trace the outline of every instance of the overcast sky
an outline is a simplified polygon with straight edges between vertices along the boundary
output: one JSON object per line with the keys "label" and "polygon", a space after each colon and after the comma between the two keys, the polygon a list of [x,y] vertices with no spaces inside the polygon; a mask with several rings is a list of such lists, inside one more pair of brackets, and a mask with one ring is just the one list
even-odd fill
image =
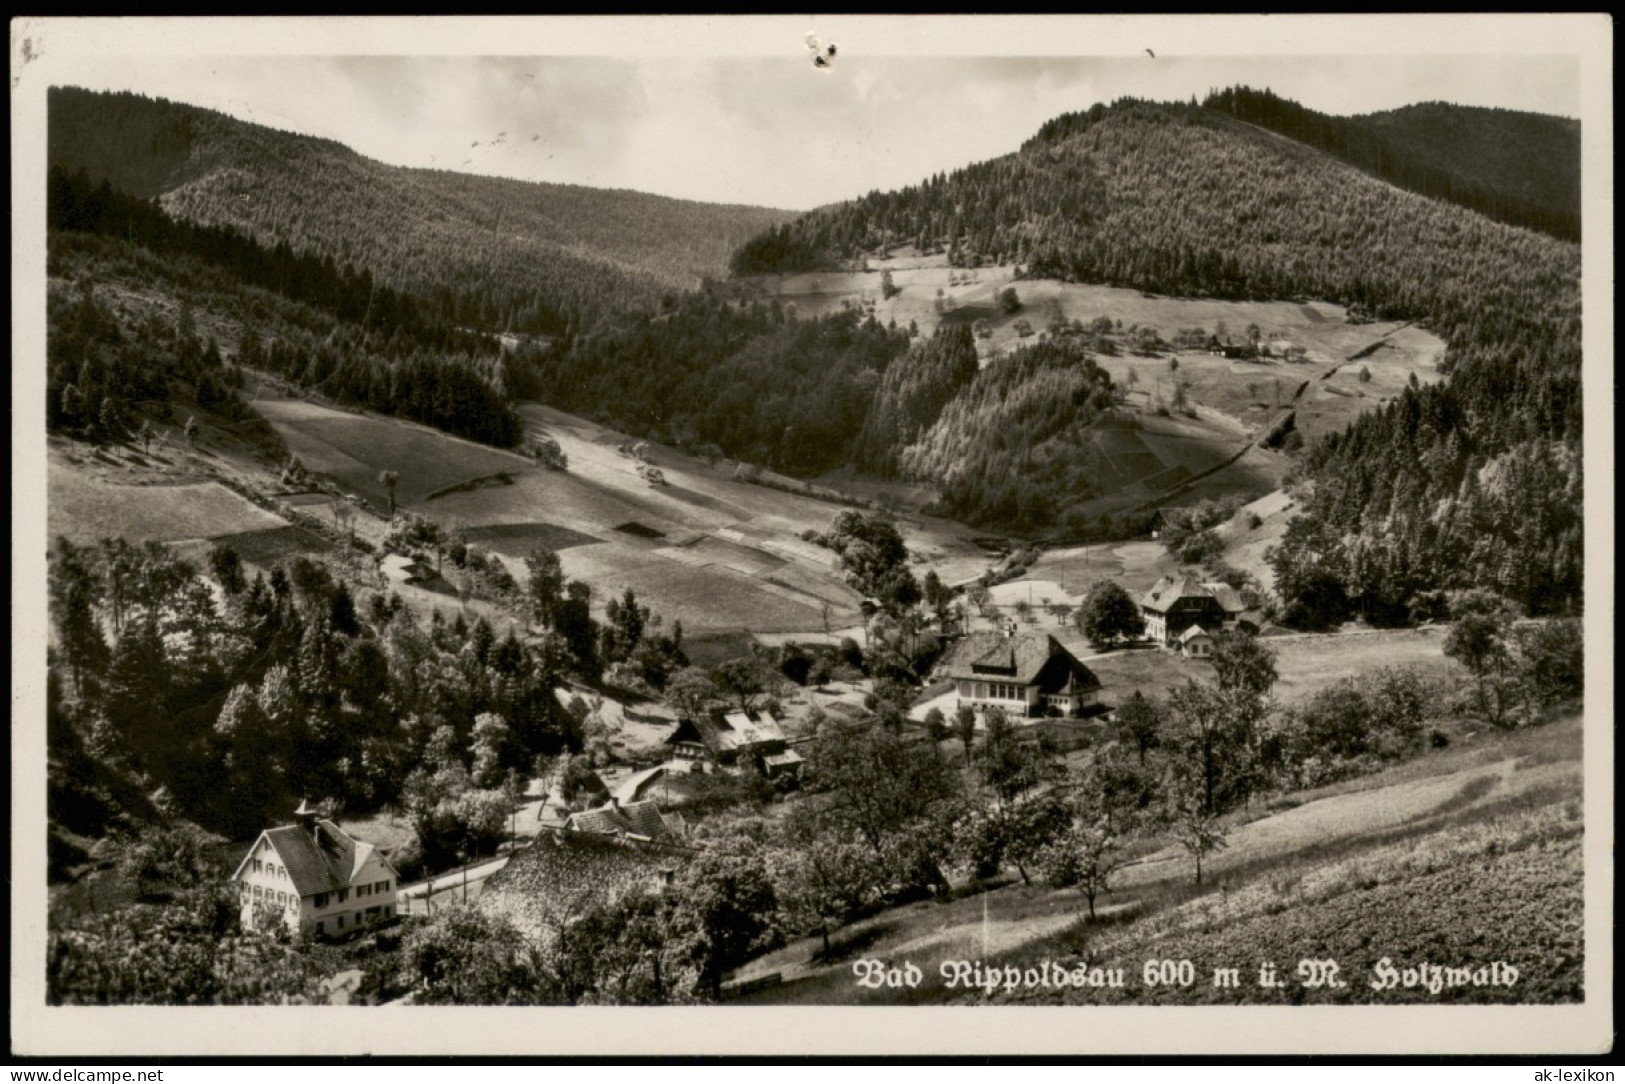
{"label": "overcast sky", "polygon": [[[1338,113],[1371,112],[1430,99],[1580,116],[1580,64],[1566,55],[1267,55],[1283,46],[1278,36],[1258,35],[1254,56],[1193,56],[1188,35],[1139,33],[1168,23],[1136,25],[1137,36],[1103,34],[1099,42],[1117,55],[980,55],[976,35],[948,36],[933,47],[956,51],[919,56],[934,44],[917,33],[954,20],[907,24],[916,34],[888,37],[867,23],[826,23],[823,39],[840,47],[831,69],[815,70],[802,37],[812,19],[752,22],[753,36],[728,38],[729,47],[711,49],[702,37],[688,51],[629,45],[624,55],[449,56],[309,55],[344,46],[344,40],[296,55],[153,55],[136,48],[62,60],[51,69],[51,81],[105,89],[127,89],[216,109],[240,118],[331,138],[387,163],[604,187],[628,188],[691,199],[802,209],[916,181],[929,174],[1012,151],[1047,118],[1125,95],[1180,101],[1235,82],[1265,87],[1321,110]],[[1046,32],[1094,25],[1036,21],[1019,41],[1027,51],[1089,53],[1091,38]],[[618,52],[613,35],[558,49],[563,37],[531,36],[511,43],[544,52]],[[417,33],[402,52],[434,51],[435,36]],[[356,51],[379,52],[378,36],[361,35]],[[1124,44],[1144,40],[1156,56]]]}

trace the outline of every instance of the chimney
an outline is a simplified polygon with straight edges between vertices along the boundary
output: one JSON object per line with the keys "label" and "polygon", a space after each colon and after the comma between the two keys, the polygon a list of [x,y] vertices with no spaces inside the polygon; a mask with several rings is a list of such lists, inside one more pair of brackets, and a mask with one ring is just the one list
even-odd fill
{"label": "chimney", "polygon": [[307,799],[302,799],[300,805],[294,812],[295,821],[298,827],[314,837],[318,810],[310,804]]}

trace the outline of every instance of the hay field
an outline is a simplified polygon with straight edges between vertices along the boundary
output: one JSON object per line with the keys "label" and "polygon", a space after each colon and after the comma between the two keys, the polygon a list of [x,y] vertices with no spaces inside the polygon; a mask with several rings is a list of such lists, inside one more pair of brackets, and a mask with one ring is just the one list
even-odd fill
{"label": "hay field", "polygon": [[287,527],[284,520],[262,509],[216,481],[173,485],[113,485],[51,460],[48,465],[48,530],[51,536],[62,535],[79,545],[110,536],[121,536],[133,542],[156,541],[165,542],[227,535]]}
{"label": "hay field", "polygon": [[572,548],[559,554],[565,576],[592,584],[596,605],[631,588],[640,600],[668,621],[680,618],[686,632],[743,629],[766,631],[794,631],[822,628],[820,599],[720,565],[686,563],[620,542]]}
{"label": "hay field", "polygon": [[[1055,318],[1088,322],[1104,316],[1126,328],[1151,327],[1170,343],[1182,329],[1198,328],[1242,343],[1251,324],[1274,353],[1296,346],[1306,353],[1302,361],[1228,359],[1200,351],[1150,357],[1122,356],[1096,358],[1124,393],[1127,416],[1144,424],[1139,447],[1119,446],[1121,438],[1109,438],[1107,492],[1075,507],[1086,519],[1123,512],[1168,494],[1176,504],[1234,493],[1257,495],[1276,487],[1290,464],[1285,456],[1262,449],[1249,450],[1241,460],[1180,488],[1240,450],[1287,409],[1296,409],[1296,425],[1308,441],[1345,427],[1352,419],[1399,394],[1413,376],[1422,384],[1436,381],[1445,343],[1423,329],[1394,322],[1351,324],[1343,307],[1323,302],[1245,302],[1149,295],[1128,289],[1014,277],[1014,267],[950,268],[943,257],[906,253],[893,260],[869,260],[865,270],[823,271],[755,279],[756,287],[812,316],[855,305],[905,327],[912,319],[927,336],[939,325],[987,320],[992,333],[977,343],[983,365],[1025,342],[1013,325],[1025,319],[1038,334]],[[1004,314],[998,309],[997,294],[1012,285],[1023,303],[1020,313]],[[880,274],[889,269],[900,292],[891,299],[881,297]],[[1171,406],[1179,388],[1197,416],[1188,419]],[[896,487],[890,495],[907,503],[923,500],[918,490]]]}
{"label": "hay field", "polygon": [[1304,634],[1266,638],[1265,642],[1276,652],[1280,680],[1274,692],[1278,700],[1288,704],[1339,680],[1370,675],[1375,669],[1385,666],[1413,667],[1427,676],[1461,675],[1462,669],[1443,655],[1445,628],[1366,630],[1326,635]]}
{"label": "hay field", "polygon": [[[841,506],[738,482],[674,450],[648,446],[644,454],[666,474],[668,485],[652,486],[637,474],[637,462],[616,449],[628,439],[580,419],[536,406],[525,408],[530,428],[556,438],[568,458],[568,470],[544,470],[520,456],[462,441],[407,422],[356,414],[298,400],[265,396],[255,401],[311,471],[328,475],[378,505],[388,499],[376,475],[385,468],[399,473],[398,504],[425,512],[438,522],[501,555],[516,577],[523,577],[522,557],[539,544],[558,550],[565,575],[592,584],[597,609],[629,588],[654,611],[696,633],[743,628],[777,632],[822,629],[824,603],[830,602],[837,625],[855,620],[857,598],[832,572],[827,551],[800,552],[799,530],[825,528]],[[500,473],[511,479],[425,499],[437,490]]]}
{"label": "hay field", "polygon": [[309,471],[329,476],[346,489],[383,508],[388,502],[387,490],[377,478],[384,469],[398,473],[397,503],[407,507],[420,504],[428,495],[446,487],[505,472],[515,475],[537,469],[527,457],[466,441],[411,422],[348,411],[303,400],[262,396],[249,404],[266,418]]}
{"label": "hay field", "polygon": [[[1539,730],[1490,736],[1473,746],[1434,751],[1357,781],[1358,789],[1300,793],[1285,808],[1230,827],[1228,846],[1213,857],[1203,886],[1193,885],[1189,858],[1175,848],[1153,851],[1119,871],[1092,922],[1080,892],[1015,881],[944,902],[925,902],[892,908],[832,932],[833,952],[824,957],[817,936],[790,943],[740,969],[739,979],[778,971],[784,982],[742,999],[756,1004],[1131,1004],[1564,1002],[1578,999],[1583,967],[1579,720],[1569,719]],[[1030,967],[1042,960],[1125,969],[1122,989],[1020,989],[995,993],[949,989],[936,965],[947,958]],[[1421,988],[1375,991],[1366,980],[1383,955],[1406,968],[1420,959],[1453,966],[1504,960],[1521,971],[1516,986],[1460,988],[1438,999]],[[916,988],[863,990],[852,982],[850,961],[858,956],[915,962],[927,978]],[[1277,960],[1290,982],[1271,990],[1249,980],[1232,987],[1211,981],[1216,966],[1251,968]],[[1193,960],[1200,982],[1150,987],[1141,978],[1143,961]],[[1305,988],[1293,965],[1306,956],[1340,961],[1345,986]]]}
{"label": "hay field", "polygon": [[464,535],[469,542],[506,557],[522,559],[539,546],[560,552],[574,546],[599,543],[598,538],[554,524],[542,522],[496,524],[464,530]]}
{"label": "hay field", "polygon": [[229,546],[246,562],[262,569],[269,569],[279,564],[285,564],[298,557],[329,552],[332,548],[331,544],[319,535],[303,527],[290,525],[282,527],[227,535],[214,540],[219,544]]}

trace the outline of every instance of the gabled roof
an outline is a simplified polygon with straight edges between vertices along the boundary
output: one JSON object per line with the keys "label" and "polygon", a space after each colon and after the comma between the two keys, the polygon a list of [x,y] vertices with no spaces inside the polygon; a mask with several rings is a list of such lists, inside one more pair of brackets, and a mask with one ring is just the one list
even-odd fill
{"label": "gabled roof", "polygon": [[772,713],[764,709],[753,713],[738,711],[727,712],[722,716],[727,728],[722,732],[728,735],[734,746],[738,747],[784,741],[785,737],[781,724]]}
{"label": "gabled roof", "polygon": [[1227,614],[1232,616],[1241,614],[1247,609],[1236,590],[1229,585],[1221,582],[1202,584],[1220,604]]}
{"label": "gabled roof", "polygon": [[648,801],[619,804],[612,801],[604,806],[572,814],[565,822],[566,830],[615,835],[633,835],[653,839],[669,835],[672,830],[654,801]]}
{"label": "gabled roof", "polygon": [[1174,576],[1162,577],[1146,594],[1140,602],[1141,609],[1165,614],[1179,602],[1188,600],[1204,603],[1211,600],[1223,604],[1212,589],[1188,575]]}
{"label": "gabled roof", "polygon": [[942,673],[949,679],[970,679],[1006,681],[1023,685],[1035,684],[1050,659],[1058,654],[1071,654],[1049,634],[1023,633],[1008,637],[996,632],[970,633],[959,640]]}
{"label": "gabled roof", "polygon": [[1050,658],[1037,677],[1036,683],[1042,695],[1078,695],[1100,688],[1102,683],[1092,671],[1068,651],[1063,648]]}
{"label": "gabled roof", "polygon": [[785,736],[780,722],[767,710],[747,714],[741,711],[714,711],[705,716],[680,721],[676,729],[666,740],[668,744],[700,742],[714,754],[731,753],[754,746],[785,742]]}
{"label": "gabled roof", "polygon": [[[330,820],[319,820],[311,832],[293,825],[268,829],[259,837],[270,843],[301,897],[336,891],[350,887],[355,876],[375,853],[374,845],[352,838]],[[233,874],[234,878],[240,875],[258,847],[258,839]],[[379,855],[380,861],[393,871],[387,860]]]}
{"label": "gabled roof", "polygon": [[1205,637],[1212,640],[1211,634],[1198,625],[1192,625],[1185,630],[1178,638],[1179,642],[1184,645],[1199,637]]}

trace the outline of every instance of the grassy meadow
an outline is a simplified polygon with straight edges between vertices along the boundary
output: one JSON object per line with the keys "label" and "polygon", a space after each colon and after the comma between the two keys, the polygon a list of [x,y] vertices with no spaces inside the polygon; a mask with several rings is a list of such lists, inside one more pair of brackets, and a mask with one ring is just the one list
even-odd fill
{"label": "grassy meadow", "polygon": [[[1581,995],[1581,720],[1572,716],[1538,729],[1476,735],[1373,775],[1232,814],[1228,846],[1210,858],[1202,886],[1193,882],[1190,859],[1176,848],[1153,849],[1119,872],[1091,922],[1080,892],[1011,879],[985,886],[965,885],[949,902],[922,902],[893,909],[835,931],[827,957],[817,937],[794,942],[747,965],[738,980],[777,973],[782,981],[741,999],[753,1004],[1135,1004],[1546,1003],[1574,1001]],[[955,959],[995,966],[1122,969],[1123,988],[971,990],[947,988],[938,967]],[[1371,988],[1384,957],[1400,970],[1421,963],[1478,967],[1500,960],[1520,973],[1513,986],[1467,986],[1437,999],[1422,987]],[[861,958],[918,966],[925,978],[915,989],[862,989],[855,984],[851,962]],[[1147,960],[1191,960],[1195,982],[1148,987],[1142,977]],[[1343,986],[1306,986],[1296,967],[1305,958],[1335,960]],[[1288,985],[1262,988],[1257,981],[1262,964],[1273,963]],[[1239,968],[1239,985],[1214,985],[1216,968]]]}

